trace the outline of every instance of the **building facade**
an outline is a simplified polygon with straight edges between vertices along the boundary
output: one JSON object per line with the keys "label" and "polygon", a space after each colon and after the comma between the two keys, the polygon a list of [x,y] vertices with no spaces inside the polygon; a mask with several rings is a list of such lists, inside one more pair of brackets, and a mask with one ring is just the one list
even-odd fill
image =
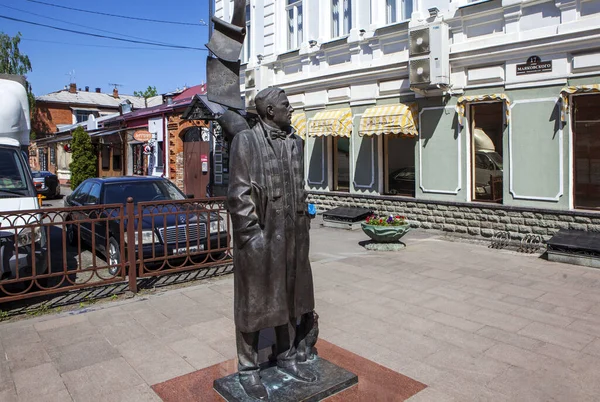
{"label": "building facade", "polygon": [[[408,0],[250,0],[247,7],[249,39],[244,48],[241,86],[250,109],[255,92],[272,85],[285,89],[295,110],[293,123],[306,137],[306,183],[320,211],[341,205],[365,206],[381,213],[405,213],[415,226],[488,236],[505,230],[518,239],[531,232],[547,238],[560,228],[600,230],[600,130],[600,40],[600,0],[567,1],[495,0],[472,1]],[[214,0],[215,15],[229,21],[232,8],[231,0]]]}

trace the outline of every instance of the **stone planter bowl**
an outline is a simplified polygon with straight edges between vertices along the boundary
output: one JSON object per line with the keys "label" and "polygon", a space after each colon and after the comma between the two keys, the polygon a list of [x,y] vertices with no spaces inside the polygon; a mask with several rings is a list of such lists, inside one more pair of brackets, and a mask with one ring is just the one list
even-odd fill
{"label": "stone planter bowl", "polygon": [[376,242],[387,243],[391,243],[398,242],[410,229],[410,225],[407,223],[403,225],[395,226],[384,226],[370,225],[365,222],[362,222],[361,225],[363,232],[369,236],[372,240]]}

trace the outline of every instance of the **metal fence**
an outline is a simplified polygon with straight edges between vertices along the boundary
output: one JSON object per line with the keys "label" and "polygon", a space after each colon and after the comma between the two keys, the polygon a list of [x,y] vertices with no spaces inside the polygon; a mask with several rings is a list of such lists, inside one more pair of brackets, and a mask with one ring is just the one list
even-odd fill
{"label": "metal fence", "polygon": [[128,281],[128,289],[137,293],[139,279],[209,268],[232,263],[230,221],[224,198],[198,199],[136,203],[130,197],[125,204],[95,205],[73,208],[46,208],[39,210],[0,212],[0,303],[44,295],[61,293],[77,289],[90,288]]}

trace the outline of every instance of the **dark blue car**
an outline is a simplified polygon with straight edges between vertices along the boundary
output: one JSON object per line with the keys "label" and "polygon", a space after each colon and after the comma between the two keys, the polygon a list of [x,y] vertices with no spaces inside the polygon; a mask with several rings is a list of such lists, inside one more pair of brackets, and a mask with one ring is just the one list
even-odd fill
{"label": "dark blue car", "polygon": [[[132,197],[134,202],[135,251],[137,255],[141,241],[144,261],[162,263],[166,255],[174,259],[185,257],[189,254],[201,256],[204,250],[215,250],[227,247],[227,224],[217,212],[210,212],[194,207],[194,203],[169,202],[164,201],[181,201],[187,198],[174,184],[164,178],[148,176],[133,176],[131,177],[95,178],[85,180],[64,200],[65,207],[99,206],[98,210],[78,210],[74,208],[66,219],[75,223],[67,224],[67,240],[71,245],[76,246],[79,238],[106,256],[107,261],[111,267],[120,263],[120,246],[121,220],[123,220],[123,230],[127,231],[127,220],[120,217],[126,214],[125,208],[112,208],[102,207],[111,204],[126,204],[128,197]],[[150,204],[145,204],[143,209],[138,208],[138,203],[157,202]],[[113,275],[118,271],[118,267],[112,267],[110,271]],[[124,243],[128,249],[126,231]],[[140,234],[139,227],[140,215],[142,225]]]}

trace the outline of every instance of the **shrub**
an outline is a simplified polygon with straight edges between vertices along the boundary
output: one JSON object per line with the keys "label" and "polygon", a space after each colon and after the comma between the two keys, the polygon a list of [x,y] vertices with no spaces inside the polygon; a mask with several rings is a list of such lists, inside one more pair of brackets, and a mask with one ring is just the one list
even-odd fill
{"label": "shrub", "polygon": [[73,138],[71,142],[72,156],[72,161],[69,165],[71,173],[71,188],[74,189],[82,182],[88,178],[97,177],[97,158],[89,136],[82,127],[78,127],[73,133]]}

